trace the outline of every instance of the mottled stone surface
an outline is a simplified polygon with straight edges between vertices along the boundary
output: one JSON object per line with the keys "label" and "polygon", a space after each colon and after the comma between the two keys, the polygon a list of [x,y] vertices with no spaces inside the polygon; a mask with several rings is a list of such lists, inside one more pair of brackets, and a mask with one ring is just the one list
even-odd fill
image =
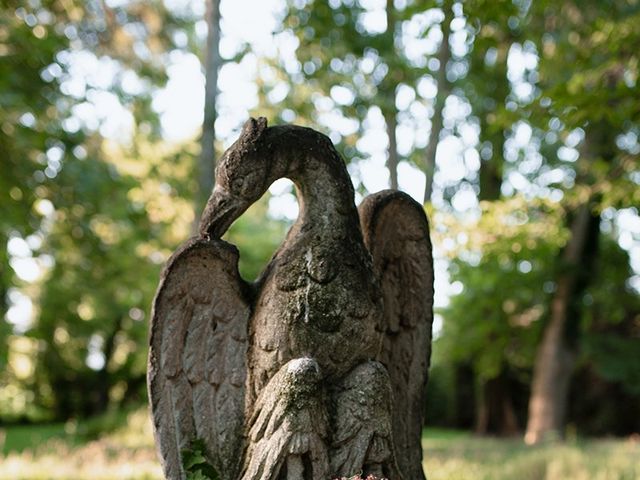
{"label": "mottled stone surface", "polygon": [[[165,268],[154,303],[149,363],[149,388],[157,445],[167,479],[186,478],[180,452],[190,449],[196,441],[206,445],[206,458],[224,480],[316,480],[370,473],[396,480],[423,480],[420,435],[430,349],[433,293],[433,267],[427,220],[421,206],[401,192],[386,191],[367,197],[358,211],[354,204],[354,191],[343,162],[326,136],[307,128],[292,126],[267,127],[265,119],[248,121],[238,141],[224,153],[216,173],[216,184],[202,217],[198,236],[185,244],[172,257]],[[244,283],[237,271],[238,250],[220,239],[235,219],[264,194],[272,182],[285,176],[295,183],[300,209],[298,219],[256,284]]]}

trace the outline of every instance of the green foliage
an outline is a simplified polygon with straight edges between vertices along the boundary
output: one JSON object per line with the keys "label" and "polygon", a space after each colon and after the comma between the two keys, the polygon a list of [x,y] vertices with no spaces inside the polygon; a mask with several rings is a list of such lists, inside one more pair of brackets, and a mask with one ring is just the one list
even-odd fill
{"label": "green foliage", "polygon": [[[624,0],[608,2],[594,1],[584,2],[566,2],[561,5],[551,2],[532,3],[531,11],[526,20],[529,40],[540,56],[537,71],[539,93],[526,109],[531,124],[564,140],[574,130],[582,131],[586,137],[581,146],[581,155],[574,168],[578,176],[577,186],[584,186],[568,192],[566,203],[584,201],[586,195],[598,194],[599,210],[609,205],[617,208],[638,204],[640,199],[637,179],[633,180],[633,172],[637,171],[638,161],[636,149],[620,143],[618,136],[638,131],[640,118],[640,96],[637,84],[639,71],[637,51],[629,47],[640,42],[639,29],[629,28],[640,19],[640,8],[636,2]],[[567,165],[557,154],[563,145],[559,143],[547,156],[546,160],[552,164]],[[550,135],[545,135],[545,142],[550,144]]]}
{"label": "green foliage", "polygon": [[[193,18],[166,10],[162,2],[123,2],[113,6],[97,1],[86,2],[47,0],[30,2],[8,2],[0,13],[0,158],[0,314],[0,381],[9,398],[0,398],[0,416],[18,417],[22,415],[64,418],[104,410],[112,400],[121,401],[143,398],[147,328],[144,317],[154,291],[161,262],[186,234],[182,221],[171,218],[162,218],[154,204],[180,175],[179,161],[169,173],[158,161],[171,161],[166,155],[154,159],[130,151],[131,169],[108,152],[112,146],[102,136],[103,120],[77,114],[83,108],[97,118],[96,98],[107,95],[132,114],[140,130],[134,146],[158,141],[159,124],[150,104],[153,94],[166,81],[164,53],[174,47],[174,34],[179,31],[193,32]],[[28,259],[38,264],[42,279],[28,284],[15,276],[6,247],[11,239],[25,240],[29,246]],[[7,295],[20,290],[37,303],[35,321],[16,330],[3,321],[9,305]],[[93,62],[101,76],[78,73],[78,63]],[[184,163],[190,155],[175,157]],[[35,413],[33,405],[45,408]],[[147,185],[142,195],[140,185]]]}
{"label": "green foliage", "polygon": [[640,296],[627,285],[627,280],[633,273],[629,266],[629,257],[626,251],[622,250],[617,243],[605,237],[600,246],[602,253],[594,271],[595,279],[581,300],[586,307],[582,320],[582,336],[581,341],[582,363],[591,366],[597,375],[614,385],[620,386],[623,390],[636,399],[640,398],[640,371],[637,367],[640,363],[640,336],[638,330],[638,312],[640,312]]}
{"label": "green foliage", "polygon": [[[36,231],[42,218],[35,207],[39,194],[44,189],[36,190],[44,181],[45,152],[53,145],[49,139],[59,138],[62,143],[70,141],[72,137],[58,125],[49,125],[50,120],[59,119],[59,114],[53,106],[60,97],[56,82],[45,80],[40,72],[55,61],[55,54],[66,45],[64,36],[47,27],[44,38],[38,38],[24,20],[25,11],[21,17],[14,12],[17,2],[11,2],[13,8],[3,8],[0,14],[0,109],[2,115],[0,122],[0,231],[0,319],[3,319],[8,307],[7,296],[9,288],[18,282],[10,266],[6,247],[10,237],[17,235],[25,237]],[[2,322],[0,330],[0,371],[5,371],[8,359],[7,341],[12,330]]]}
{"label": "green foliage", "polygon": [[567,234],[562,225],[562,212],[551,202],[529,202],[517,197],[503,201],[486,202],[482,204],[482,213],[477,220],[464,223],[456,219],[441,218],[447,226],[446,235],[461,240],[450,252],[451,258],[450,270],[451,280],[461,287],[461,291],[452,297],[449,305],[440,312],[444,319],[440,350],[447,352],[450,361],[472,360],[477,375],[486,380],[496,378],[507,364],[516,369],[531,369],[543,319],[547,312],[555,276],[555,265],[548,260],[556,258]]}
{"label": "green foliage", "polygon": [[60,423],[53,424],[25,425],[16,425],[2,430],[2,454],[6,455],[12,452],[21,452],[33,448],[34,445],[40,445],[54,438],[64,437],[65,433],[64,424]]}
{"label": "green foliage", "polygon": [[640,341],[636,338],[631,338],[613,333],[589,333],[584,341],[583,354],[586,359],[592,361],[598,374],[608,381],[622,385],[624,389],[638,397],[640,396],[640,375],[638,367],[640,363]]}
{"label": "green foliage", "polygon": [[220,477],[214,467],[210,465],[205,457],[206,451],[206,446],[203,440],[197,439],[192,442],[190,449],[186,449],[181,452],[182,458],[182,464],[185,471],[187,480],[219,480]]}
{"label": "green foliage", "polygon": [[54,412],[56,417],[65,418],[76,414],[87,415],[104,410],[112,400],[120,401],[140,399],[145,384],[147,324],[145,318],[155,290],[161,265],[179,239],[186,237],[190,227],[189,206],[185,200],[180,200],[164,176],[172,175],[174,183],[181,168],[187,176],[192,159],[189,155],[175,156],[156,147],[148,152],[152,157],[127,158],[127,151],[113,151],[114,160],[90,159],[66,166],[60,174],[60,183],[76,187],[58,190],[51,199],[56,208],[47,237],[40,251],[51,256],[53,265],[40,292],[40,317],[28,336],[40,342],[34,386],[38,403]]}
{"label": "green foliage", "polygon": [[226,240],[237,246],[240,252],[239,269],[241,276],[248,281],[256,280],[284,238],[288,224],[284,221],[270,218],[267,214],[270,194],[265,196],[249,208],[231,227],[225,236]]}
{"label": "green foliage", "polygon": [[[449,270],[451,281],[461,289],[440,312],[444,320],[440,336],[436,339],[427,412],[438,419],[455,420],[454,393],[457,387],[450,377],[454,364],[471,364],[476,377],[481,383],[505,374],[528,388],[538,346],[550,311],[557,278],[567,267],[555,261],[568,238],[563,212],[555,202],[532,202],[516,197],[510,199],[482,203],[482,216],[465,223],[438,213],[434,219],[448,237],[457,238],[447,253],[452,256]],[[569,418],[581,429],[599,433],[614,431],[621,433],[637,429],[637,422],[627,422],[625,428],[619,422],[620,413],[606,409],[606,391],[617,392],[618,402],[636,404],[640,396],[637,388],[640,341],[637,331],[637,314],[640,310],[640,295],[625,284],[631,276],[628,254],[609,236],[601,234],[599,251],[587,289],[577,301],[578,319],[572,319],[571,342],[579,356],[577,373],[590,372],[582,383],[576,383],[577,390],[569,410]],[[603,414],[596,419],[590,412],[594,407]],[[509,394],[518,404],[517,392],[512,389]],[[526,412],[521,409],[517,414],[523,418]]]}
{"label": "green foliage", "polygon": [[[420,32],[414,35],[416,42],[438,34],[442,20],[435,2],[426,5],[419,2],[388,2],[375,13],[385,15],[387,23],[384,29],[369,29],[363,20],[371,7],[359,2],[331,2],[312,0],[304,2],[287,1],[278,35],[294,40],[298,46],[294,59],[287,60],[283,58],[265,59],[264,75],[258,79],[260,90],[260,102],[257,112],[276,122],[281,121],[313,126],[330,134],[338,149],[348,162],[365,159],[369,156],[359,141],[368,131],[372,118],[382,116],[387,128],[398,126],[414,129],[428,120],[422,116],[423,109],[409,109],[399,112],[397,105],[400,90],[417,100],[411,103],[418,107],[431,103],[431,99],[422,97],[418,85],[421,81],[426,84],[433,80],[433,74],[427,68],[427,57],[417,59],[408,55],[403,43],[404,26],[412,19],[420,22]],[[408,153],[400,159],[409,161],[421,168],[424,162],[421,148],[414,144]],[[357,185],[358,190],[365,194],[364,185]],[[287,94],[279,99],[283,90]]]}
{"label": "green foliage", "polygon": [[438,358],[442,355],[440,351],[443,342],[437,340],[432,343],[432,354],[431,365],[429,371],[429,377],[425,403],[425,409],[424,424],[431,428],[439,426],[450,426],[456,423],[454,370],[451,366],[448,355],[443,358]]}
{"label": "green foliage", "polygon": [[[570,416],[586,408],[597,390],[623,391],[637,402],[636,354],[640,349],[637,326],[638,292],[629,287],[629,258],[603,219],[596,246],[570,268],[560,260],[574,233],[569,227],[577,209],[582,205],[610,220],[617,210],[639,203],[637,130],[640,117],[637,52],[628,46],[638,43],[638,30],[626,27],[640,15],[637,2],[617,1],[612,2],[591,1],[586,2],[520,2],[464,4],[470,41],[469,70],[458,82],[479,127],[480,174],[468,176],[481,200],[479,210],[461,222],[460,215],[436,214],[433,222],[438,229],[436,241],[451,259],[449,273],[458,292],[441,312],[445,322],[435,350],[444,352],[437,360],[441,369],[459,362],[472,366],[480,383],[505,374],[518,380],[526,390],[560,279],[567,274],[577,279],[574,298],[570,299],[565,339],[578,359],[578,375],[587,375],[592,384],[582,385],[585,395],[574,394]],[[514,148],[518,131],[527,131],[523,145]],[[594,259],[588,276],[581,272]],[[572,417],[586,426],[589,419]]]}

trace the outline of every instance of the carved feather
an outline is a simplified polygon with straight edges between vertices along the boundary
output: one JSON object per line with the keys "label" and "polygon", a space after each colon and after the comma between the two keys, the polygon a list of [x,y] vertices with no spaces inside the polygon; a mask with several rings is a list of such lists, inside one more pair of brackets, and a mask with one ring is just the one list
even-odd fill
{"label": "carved feather", "polygon": [[332,473],[340,477],[347,476],[363,469],[364,473],[397,480],[409,480],[409,477],[402,476],[399,472],[393,452],[391,416],[391,392],[389,375],[385,367],[378,362],[371,361],[361,364],[349,373],[338,385],[333,397],[334,409],[338,414],[333,420],[331,463]]}
{"label": "carved feather", "polygon": [[433,264],[428,222],[422,207],[407,195],[401,192],[387,190],[367,197],[359,208],[364,241],[372,256],[375,272],[382,288],[384,305],[383,325],[384,339],[378,359],[388,369],[393,391],[393,435],[400,469],[404,478],[414,480],[424,480],[420,442],[427,376],[431,346],[431,330],[433,318]]}
{"label": "carved feather", "polygon": [[279,370],[262,392],[255,404],[255,408],[249,423],[249,436],[251,440],[248,449],[248,459],[241,480],[251,480],[255,479],[270,480],[281,479],[286,466],[287,478],[297,478],[289,468],[299,469],[293,466],[304,456],[311,461],[311,470],[305,472],[304,478],[312,480],[324,480],[329,478],[328,460],[325,444],[327,433],[327,420],[322,396],[318,389],[321,376],[316,362],[308,358],[291,360]]}
{"label": "carved feather", "polygon": [[[175,253],[165,268],[154,303],[151,331],[148,380],[155,435],[166,478],[170,480],[185,479],[185,473],[182,465],[181,452],[191,447],[195,439],[204,441],[209,462],[216,468],[223,480],[236,480],[242,450],[242,429],[244,410],[244,381],[246,377],[246,335],[250,310],[242,292],[245,288],[237,271],[237,249],[220,240],[192,239]],[[228,418],[237,418],[238,422],[228,422]]]}

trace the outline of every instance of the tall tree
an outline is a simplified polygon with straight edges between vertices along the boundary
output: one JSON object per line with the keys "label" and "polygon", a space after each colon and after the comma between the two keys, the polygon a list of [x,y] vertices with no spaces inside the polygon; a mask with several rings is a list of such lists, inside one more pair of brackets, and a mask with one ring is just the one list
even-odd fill
{"label": "tall tree", "polygon": [[561,255],[562,271],[557,279],[556,291],[551,301],[549,318],[540,343],[538,347],[534,366],[527,428],[525,439],[527,443],[536,443],[551,435],[562,436],[569,394],[569,387],[575,360],[574,343],[567,338],[568,331],[575,330],[575,325],[571,326],[579,321],[580,310],[576,307],[583,292],[590,265],[596,256],[597,241],[599,233],[599,217],[591,214],[590,205],[586,204],[580,207],[571,223],[569,240]]}
{"label": "tall tree", "polygon": [[427,145],[425,149],[424,156],[425,188],[423,202],[425,204],[431,201],[431,197],[433,192],[433,180],[436,169],[436,154],[441,132],[443,127],[443,113],[446,100],[451,91],[451,85],[447,78],[447,68],[451,55],[450,44],[451,20],[453,19],[452,0],[445,0],[442,7],[443,15],[443,19],[441,24],[442,40],[438,51],[437,92],[434,104],[434,112],[431,118],[431,126]]}
{"label": "tall tree", "polygon": [[100,413],[110,406],[130,399],[140,401],[146,369],[146,350],[139,345],[145,345],[147,335],[146,312],[151,301],[162,261],[171,249],[188,234],[187,212],[192,208],[186,197],[193,158],[187,151],[178,153],[160,145],[146,144],[140,138],[135,149],[113,148],[108,151],[89,151],[85,162],[65,165],[58,180],[65,187],[54,191],[51,200],[56,207],[54,220],[41,248],[55,260],[39,297],[40,315],[28,335],[43,343],[44,347],[38,355],[34,388],[38,404],[46,408],[59,419]]}
{"label": "tall tree", "polygon": [[[508,75],[507,62],[509,51],[517,35],[517,27],[509,27],[508,18],[517,18],[518,12],[513,2],[477,2],[465,10],[469,26],[473,29],[473,44],[468,55],[469,71],[463,81],[462,89],[470,103],[474,117],[478,120],[479,132],[479,149],[480,163],[477,181],[479,202],[500,201],[503,179],[504,145],[511,125],[505,115],[506,107],[511,91]],[[511,368],[506,360],[491,378],[479,375],[479,391],[475,424],[475,431],[480,434],[496,433],[504,435],[514,435],[519,427],[512,396],[513,384],[510,377]]]}
{"label": "tall tree", "polygon": [[[568,131],[577,128],[583,128],[584,137],[576,164],[574,195],[568,194],[567,223],[570,235],[561,255],[550,312],[536,357],[525,440],[529,443],[536,443],[550,436],[559,437],[563,436],[569,393],[569,383],[573,370],[580,332],[580,320],[585,310],[581,299],[592,278],[590,271],[597,256],[600,225],[599,211],[607,204],[618,206],[618,202],[602,194],[614,185],[624,192],[632,178],[625,170],[628,156],[623,146],[615,139],[630,128],[637,128],[640,117],[636,80],[629,80],[630,73],[637,78],[637,60],[628,45],[639,42],[638,31],[621,27],[640,18],[640,8],[630,8],[627,2],[613,2],[605,7],[601,1],[579,3],[569,2],[560,6],[550,5],[534,7],[533,13],[544,26],[547,34],[539,44],[541,84],[551,103],[551,109]],[[580,67],[560,74],[550,72],[569,62]]]}
{"label": "tall tree", "polygon": [[[526,439],[533,443],[547,436],[562,436],[570,399],[581,395],[569,392],[575,365],[596,361],[583,349],[591,328],[586,321],[594,307],[591,294],[601,281],[593,275],[595,265],[602,262],[600,244],[611,241],[600,228],[602,211],[627,207],[640,199],[636,173],[638,141],[637,61],[628,46],[637,41],[637,32],[625,27],[638,19],[638,9],[617,1],[609,8],[596,1],[581,5],[513,4],[503,18],[488,5],[470,6],[465,10],[476,31],[464,91],[479,122],[479,199],[483,217],[464,228],[464,234],[457,236],[455,227],[450,233],[461,246],[451,268],[452,279],[461,281],[463,290],[445,311],[443,338],[454,358],[473,362],[475,372],[485,378],[478,424],[496,424],[486,406],[494,403],[497,411],[514,411],[505,417],[526,419],[527,382],[532,388]],[[505,398],[504,392],[513,399],[512,409],[490,398]],[[635,294],[619,283],[620,297]],[[503,379],[507,383],[501,388],[486,379]],[[637,337],[628,344],[639,344]]]}
{"label": "tall tree", "polygon": [[[160,134],[158,117],[151,107],[153,94],[163,85],[166,78],[165,52],[174,48],[179,34],[190,34],[191,22],[188,15],[170,13],[161,2],[120,2],[115,5],[93,0],[86,2],[50,0],[37,2],[9,2],[2,12],[0,104],[3,114],[0,136],[0,155],[3,174],[0,178],[0,294],[14,288],[40,304],[33,322],[6,331],[9,346],[0,350],[12,356],[19,340],[31,348],[35,370],[33,378],[23,378],[23,387],[31,387],[36,394],[35,401],[43,406],[53,406],[62,417],[105,408],[105,398],[113,393],[117,397],[135,377],[138,387],[144,384],[144,362],[130,346],[144,343],[144,310],[154,287],[143,279],[124,292],[121,287],[137,275],[155,275],[158,267],[146,242],[158,223],[144,220],[148,212],[136,199],[139,182],[105,159],[111,142],[102,137],[121,120],[133,119],[139,135],[154,143]],[[44,281],[19,281],[8,266],[18,259],[7,256],[7,243],[12,241],[25,249]],[[91,396],[77,389],[77,385],[94,385]],[[108,113],[101,109],[106,103],[111,107]]]}
{"label": "tall tree", "polygon": [[468,56],[469,70],[461,86],[472,108],[473,116],[477,119],[479,128],[479,146],[480,166],[478,174],[479,200],[498,200],[501,196],[501,187],[503,182],[504,144],[516,117],[507,110],[507,102],[514,97],[508,76],[508,57],[511,48],[519,36],[519,21],[513,21],[519,18],[519,12],[514,2],[476,2],[464,11],[468,16],[467,22],[473,33],[473,43]]}
{"label": "tall tree", "polygon": [[397,18],[396,11],[393,0],[387,0],[385,9],[386,17],[386,31],[384,34],[384,44],[387,48],[379,52],[384,60],[389,66],[389,70],[386,75],[379,88],[381,94],[380,105],[384,118],[388,140],[386,165],[389,172],[389,185],[391,189],[398,189],[398,170],[399,158],[397,141],[398,113],[396,105],[396,89],[397,85],[402,79],[402,75],[399,74],[400,70],[394,61],[397,44],[397,37],[396,32],[400,26]]}
{"label": "tall tree", "polygon": [[[425,67],[430,56],[431,32],[439,27],[438,5],[434,1],[426,11],[424,4],[412,3],[403,4],[389,0],[377,5],[360,2],[287,2],[281,34],[294,37],[298,45],[294,61],[285,58],[270,64],[275,68],[266,70],[272,78],[261,83],[266,105],[260,107],[263,112],[272,112],[284,121],[309,122],[328,131],[348,161],[364,159],[369,155],[365,143],[358,141],[369,131],[372,122],[382,121],[381,129],[387,135],[386,161],[391,187],[398,188],[398,164],[403,161],[409,161],[420,169],[424,169],[424,159],[421,151],[414,148],[407,155],[406,136],[400,139],[400,134],[427,122],[422,113],[425,107],[411,108],[415,104],[424,104],[427,100],[417,97],[419,80],[426,78]],[[409,52],[404,42],[422,41],[421,53]],[[286,94],[274,103],[270,93],[275,93],[284,84]],[[400,109],[399,100],[401,92],[413,99]],[[420,132],[415,132],[415,139],[422,139]]]}
{"label": "tall tree", "polygon": [[198,188],[195,205],[195,218],[197,219],[202,211],[212,190],[214,182],[214,174],[216,162],[215,141],[215,123],[217,116],[216,104],[218,89],[218,76],[221,60],[219,51],[220,35],[220,0],[206,0],[206,22],[208,27],[204,66],[205,74],[205,84],[204,117],[200,141],[201,149],[198,161]]}
{"label": "tall tree", "polygon": [[16,236],[25,238],[37,231],[42,218],[35,206],[40,194],[46,189],[44,185],[46,161],[47,142],[51,135],[62,138],[64,142],[74,137],[63,130],[60,124],[53,123],[59,118],[60,113],[49,107],[62,99],[57,79],[52,75],[47,75],[49,66],[55,63],[55,56],[68,43],[64,35],[47,25],[41,25],[36,31],[31,16],[29,24],[25,19],[30,12],[24,8],[20,9],[19,2],[9,2],[0,12],[0,24],[4,32],[0,39],[0,50],[2,54],[0,65],[0,109],[2,113],[0,121],[0,204],[0,343],[0,371],[6,372],[6,365],[9,348],[7,342],[13,328],[4,320],[10,305],[7,295],[10,289],[20,284],[10,264],[11,259],[7,249],[9,240]]}

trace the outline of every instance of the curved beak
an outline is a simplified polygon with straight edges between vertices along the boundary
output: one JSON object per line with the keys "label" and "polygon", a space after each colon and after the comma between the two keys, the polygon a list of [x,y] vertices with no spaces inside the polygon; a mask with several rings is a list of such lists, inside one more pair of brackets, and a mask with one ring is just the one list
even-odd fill
{"label": "curved beak", "polygon": [[235,196],[221,187],[216,186],[211,195],[206,205],[200,221],[199,230],[201,235],[208,235],[209,237],[219,239],[227,230],[236,219],[249,207],[250,203],[242,198]]}

